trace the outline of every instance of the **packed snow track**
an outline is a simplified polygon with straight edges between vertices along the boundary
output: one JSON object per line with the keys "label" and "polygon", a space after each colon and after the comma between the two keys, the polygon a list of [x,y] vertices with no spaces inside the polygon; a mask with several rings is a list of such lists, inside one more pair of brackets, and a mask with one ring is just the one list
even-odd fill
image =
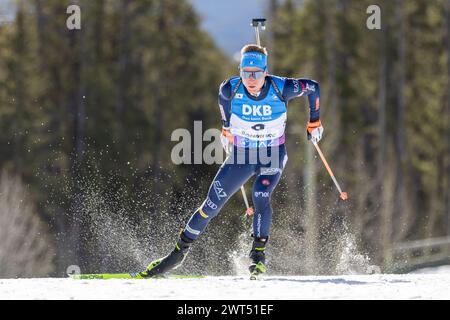
{"label": "packed snow track", "polygon": [[0,299],[86,299],[90,300],[117,299],[182,300],[252,300],[256,299],[273,300],[281,299],[285,300],[310,299],[367,299],[371,300],[398,299],[450,299],[450,273],[436,274],[427,274],[400,274],[353,275],[331,276],[267,276],[256,281],[252,281],[245,277],[224,276],[220,277],[209,277],[198,279],[160,279],[138,280],[76,280],[68,278],[14,279],[0,279]]}

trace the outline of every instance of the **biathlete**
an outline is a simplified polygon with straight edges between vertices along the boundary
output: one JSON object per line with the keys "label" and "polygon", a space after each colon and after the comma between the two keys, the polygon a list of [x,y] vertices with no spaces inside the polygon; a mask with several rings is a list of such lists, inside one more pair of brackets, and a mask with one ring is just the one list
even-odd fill
{"label": "biathlete", "polygon": [[223,206],[251,176],[256,175],[252,190],[252,198],[254,206],[253,225],[253,244],[249,255],[250,261],[249,271],[253,276],[266,272],[266,261],[265,250],[268,242],[272,217],[271,196],[279,181],[288,159],[285,144],[285,129],[287,117],[287,107],[289,100],[306,95],[309,101],[309,119],[306,130],[308,139],[317,142],[322,138],[323,130],[320,119],[320,90],[318,82],[308,79],[285,78],[269,74],[267,62],[268,54],[266,48],[251,44],[243,47],[241,51],[240,76],[232,77],[221,84],[219,91],[219,107],[223,124],[221,140],[228,156],[219,169],[210,187],[206,198],[198,209],[193,214],[182,231],[173,251],[168,255],[151,263],[141,275],[145,277],[159,276],[180,266],[185,258],[191,246],[204,231],[210,221],[217,216]]}

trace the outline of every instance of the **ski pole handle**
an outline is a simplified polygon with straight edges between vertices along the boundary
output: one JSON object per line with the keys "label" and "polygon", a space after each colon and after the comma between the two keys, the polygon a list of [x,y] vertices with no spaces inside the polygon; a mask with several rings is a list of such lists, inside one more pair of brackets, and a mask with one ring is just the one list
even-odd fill
{"label": "ski pole handle", "polygon": [[318,153],[328,172],[332,179],[340,194],[340,198],[343,200],[347,200],[348,199],[348,195],[347,193],[342,191],[340,186],[335,177],[331,169],[322,152],[320,148],[317,143],[317,142],[312,141],[314,142],[312,142],[316,149]]}

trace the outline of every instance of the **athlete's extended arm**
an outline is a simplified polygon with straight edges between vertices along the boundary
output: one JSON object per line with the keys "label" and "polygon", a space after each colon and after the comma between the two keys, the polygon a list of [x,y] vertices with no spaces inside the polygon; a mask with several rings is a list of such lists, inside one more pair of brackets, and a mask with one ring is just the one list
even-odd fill
{"label": "athlete's extended arm", "polygon": [[314,142],[318,142],[321,138],[324,130],[320,121],[320,88],[319,83],[313,80],[300,78],[301,79],[295,79],[289,78],[285,80],[285,85],[283,91],[283,96],[286,102],[300,96],[307,96],[309,103],[309,121],[307,125],[307,134],[308,140],[312,140]]}

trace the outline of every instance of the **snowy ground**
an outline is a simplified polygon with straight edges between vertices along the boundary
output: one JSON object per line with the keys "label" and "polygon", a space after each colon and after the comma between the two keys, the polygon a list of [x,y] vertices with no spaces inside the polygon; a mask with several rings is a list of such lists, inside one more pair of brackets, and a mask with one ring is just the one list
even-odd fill
{"label": "snowy ground", "polygon": [[[244,277],[211,277],[200,279],[165,279],[143,280],[91,280],[53,279],[0,279],[0,299],[129,299],[200,300],[204,299],[217,300],[245,300],[262,299],[266,300],[287,299],[371,299],[441,299],[450,300],[450,272],[446,268],[443,273],[428,274],[422,273],[395,275],[380,274],[376,275],[309,276],[270,276],[257,281],[251,281]],[[201,296],[191,294],[197,291]]]}

